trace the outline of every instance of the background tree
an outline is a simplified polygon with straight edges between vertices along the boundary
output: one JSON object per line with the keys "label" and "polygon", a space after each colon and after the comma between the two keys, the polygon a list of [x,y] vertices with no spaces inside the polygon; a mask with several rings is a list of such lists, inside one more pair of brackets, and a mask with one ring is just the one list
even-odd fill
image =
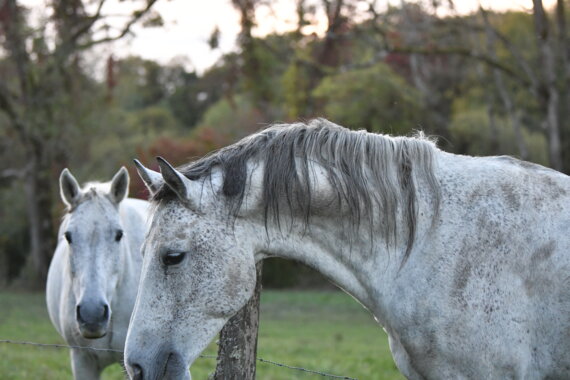
{"label": "background tree", "polygon": [[11,80],[0,83],[0,109],[8,120],[3,124],[5,135],[16,139],[18,144],[22,147],[27,164],[17,169],[26,172],[21,177],[24,182],[29,227],[30,247],[29,267],[36,275],[31,277],[37,286],[44,286],[51,255],[55,246],[54,209],[55,174],[67,160],[73,137],[89,104],[86,96],[92,80],[85,75],[82,65],[82,52],[98,44],[119,39],[128,34],[132,26],[147,14],[156,0],[144,1],[141,9],[135,12],[129,20],[117,34],[100,37],[93,35],[93,29],[104,17],[101,12],[106,0],[101,0],[89,11],[86,3],[81,0],[54,0],[49,3],[53,13],[36,27],[30,24],[26,9],[15,0],[0,0],[0,28],[2,48],[7,52],[3,67],[3,77]]}

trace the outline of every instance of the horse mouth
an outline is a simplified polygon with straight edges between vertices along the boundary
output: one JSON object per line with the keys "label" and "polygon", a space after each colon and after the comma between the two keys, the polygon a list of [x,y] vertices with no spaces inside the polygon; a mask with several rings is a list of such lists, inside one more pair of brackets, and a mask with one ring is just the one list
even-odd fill
{"label": "horse mouth", "polygon": [[165,378],[167,373],[168,368],[168,364],[171,359],[173,355],[172,353],[169,353],[165,362],[164,367],[162,373],[162,378]]}
{"label": "horse mouth", "polygon": [[101,327],[95,328],[84,326],[79,326],[79,331],[82,337],[86,339],[98,339],[106,336],[107,334],[107,329]]}
{"label": "horse mouth", "polygon": [[106,332],[100,333],[90,333],[82,332],[82,336],[87,339],[98,339],[106,336],[107,334]]}

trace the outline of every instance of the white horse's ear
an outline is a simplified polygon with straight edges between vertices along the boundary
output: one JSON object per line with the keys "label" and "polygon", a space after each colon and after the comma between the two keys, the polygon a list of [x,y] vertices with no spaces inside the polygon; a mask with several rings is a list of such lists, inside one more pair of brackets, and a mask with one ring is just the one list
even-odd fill
{"label": "white horse's ear", "polygon": [[148,169],[142,165],[140,161],[134,158],[134,162],[136,166],[137,171],[139,175],[145,184],[145,185],[149,191],[151,196],[155,194],[160,188],[163,185],[164,181],[161,174],[158,172]]}
{"label": "white horse's ear", "polygon": [[180,199],[186,203],[192,209],[196,211],[198,210],[198,203],[195,198],[197,193],[196,185],[195,182],[189,179],[170,165],[163,157],[156,157],[158,162],[164,182],[177,194]]}
{"label": "white horse's ear", "polygon": [[80,187],[77,181],[71,173],[66,167],[61,173],[59,178],[60,188],[60,194],[63,201],[68,207],[68,208],[72,208],[77,205],[81,197],[81,192]]}
{"label": "white horse's ear", "polygon": [[109,196],[112,202],[118,204],[127,197],[129,190],[129,176],[128,172],[124,166],[114,175],[111,184]]}

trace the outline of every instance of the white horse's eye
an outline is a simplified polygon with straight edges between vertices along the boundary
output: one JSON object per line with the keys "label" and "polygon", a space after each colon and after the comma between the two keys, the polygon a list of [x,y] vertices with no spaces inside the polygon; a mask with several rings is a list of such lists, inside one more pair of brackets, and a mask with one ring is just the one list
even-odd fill
{"label": "white horse's eye", "polygon": [[68,243],[71,244],[72,242],[72,236],[70,232],[68,231],[64,233],[64,236]]}
{"label": "white horse's eye", "polygon": [[118,242],[120,241],[123,236],[123,231],[121,230],[117,230],[115,237],[115,241]]}
{"label": "white horse's eye", "polygon": [[184,259],[186,252],[181,252],[172,251],[165,253],[162,257],[162,263],[167,266],[177,265],[178,264]]}

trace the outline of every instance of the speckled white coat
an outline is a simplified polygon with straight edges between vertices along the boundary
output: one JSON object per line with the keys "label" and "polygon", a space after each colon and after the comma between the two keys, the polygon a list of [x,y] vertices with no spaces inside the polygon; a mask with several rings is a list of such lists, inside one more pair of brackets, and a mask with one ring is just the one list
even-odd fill
{"label": "speckled white coat", "polygon": [[[257,165],[250,177],[245,202],[237,219],[228,226],[224,202],[217,196],[222,178],[218,171],[207,182],[191,181],[164,162],[160,163],[164,180],[179,195],[178,199],[163,203],[157,208],[145,246],[141,286],[127,340],[126,350],[127,370],[134,379],[188,379],[187,369],[229,318],[243,306],[253,291],[255,279],[255,262],[267,256],[276,256],[298,260],[320,271],[369,309],[388,333],[392,352],[398,368],[408,379],[570,379],[570,178],[552,170],[506,157],[473,158],[436,151],[434,168],[441,190],[441,205],[434,224],[433,198],[418,179],[418,220],[415,244],[407,262],[401,267],[406,242],[389,245],[380,239],[371,240],[368,225],[356,239],[350,239],[337,209],[313,216],[307,231],[298,220],[279,232],[271,224],[266,232],[262,212],[259,208],[261,165]],[[151,189],[156,189],[163,179],[159,174],[141,168],[141,174]],[[316,182],[318,196],[327,197],[327,185],[321,175]],[[165,265],[169,258],[184,253],[183,259],[175,265]]]}

